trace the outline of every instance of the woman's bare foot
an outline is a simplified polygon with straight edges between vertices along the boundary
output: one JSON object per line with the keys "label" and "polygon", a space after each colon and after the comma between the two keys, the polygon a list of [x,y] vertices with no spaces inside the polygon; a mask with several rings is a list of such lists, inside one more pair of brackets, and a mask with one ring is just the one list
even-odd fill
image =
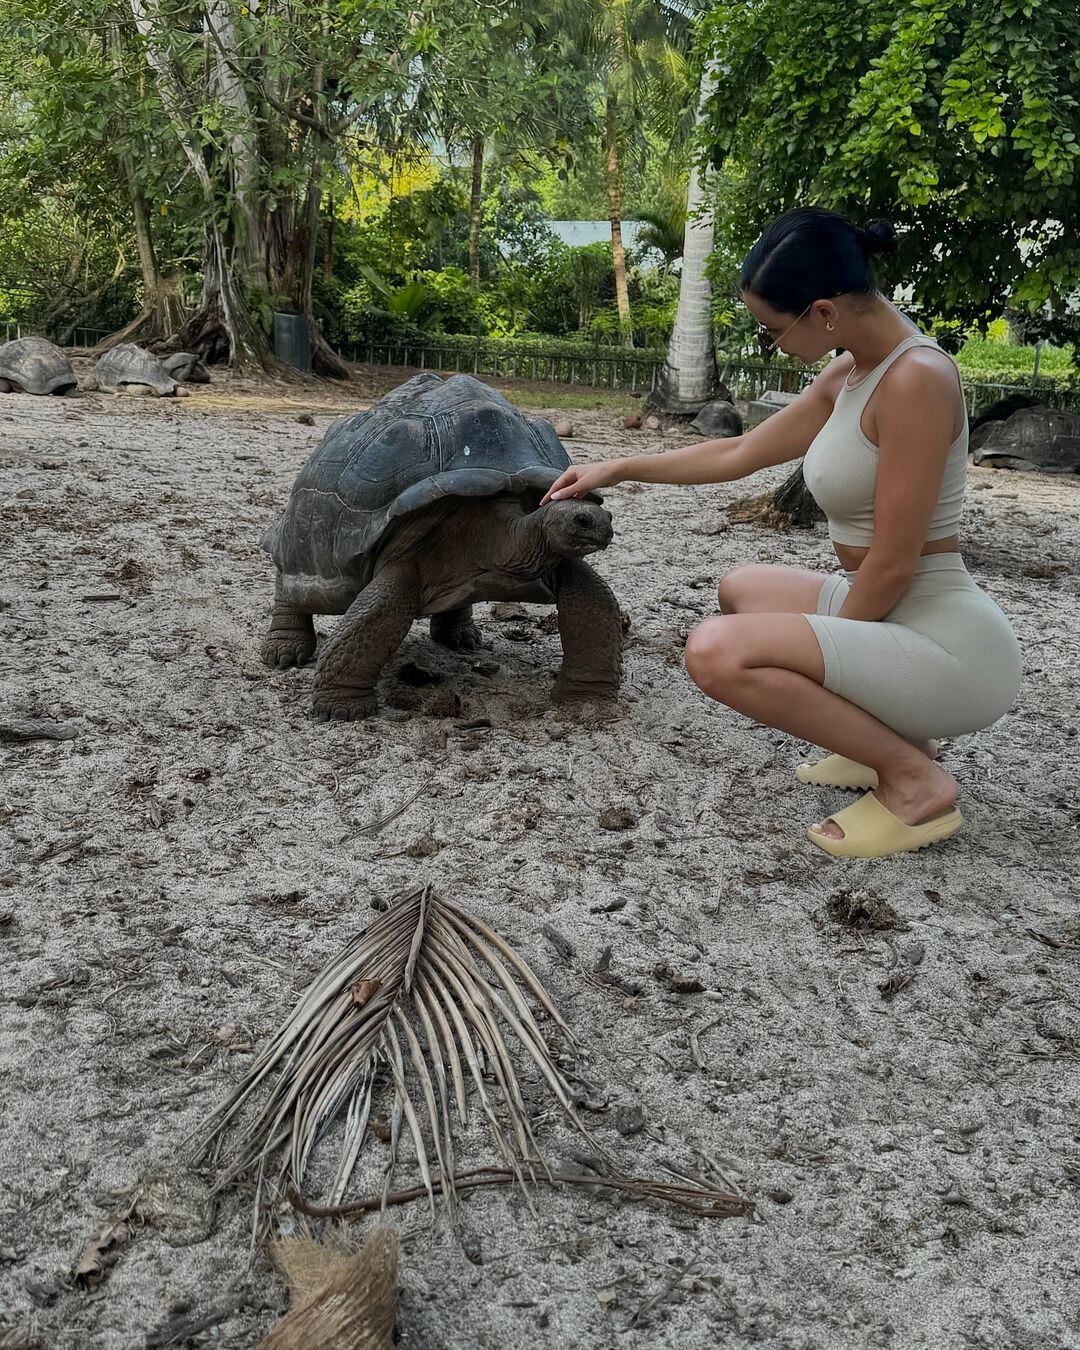
{"label": "woman's bare foot", "polygon": [[[879,785],[873,793],[885,807],[906,824],[914,825],[944,813],[952,808],[958,795],[958,785],[950,773],[933,760],[923,758],[920,762],[894,767],[883,773],[879,772]],[[845,834],[832,817],[810,828],[833,839],[842,839]]]}

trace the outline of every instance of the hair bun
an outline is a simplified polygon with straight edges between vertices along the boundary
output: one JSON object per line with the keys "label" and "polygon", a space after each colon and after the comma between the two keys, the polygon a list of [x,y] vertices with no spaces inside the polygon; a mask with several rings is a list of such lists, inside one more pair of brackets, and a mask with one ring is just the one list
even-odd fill
{"label": "hair bun", "polygon": [[897,252],[898,244],[896,232],[891,222],[883,218],[878,218],[868,222],[859,233],[866,253],[871,255]]}

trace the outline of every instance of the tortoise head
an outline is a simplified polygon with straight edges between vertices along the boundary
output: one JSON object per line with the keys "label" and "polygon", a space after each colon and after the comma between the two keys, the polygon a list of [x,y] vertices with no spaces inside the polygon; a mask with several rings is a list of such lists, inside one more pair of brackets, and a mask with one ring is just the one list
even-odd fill
{"label": "tortoise head", "polygon": [[543,520],[544,532],[551,548],[558,556],[580,558],[607,547],[613,536],[611,514],[594,501],[565,499],[547,503],[536,512]]}

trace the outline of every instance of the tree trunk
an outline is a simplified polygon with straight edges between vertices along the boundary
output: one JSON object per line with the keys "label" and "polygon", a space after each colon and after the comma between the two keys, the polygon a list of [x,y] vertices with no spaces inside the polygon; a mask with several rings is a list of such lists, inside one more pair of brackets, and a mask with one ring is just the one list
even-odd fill
{"label": "tree trunk", "polygon": [[267,253],[264,236],[263,214],[259,202],[259,172],[258,135],[246,89],[238,72],[243,68],[239,46],[228,0],[206,0],[205,19],[209,40],[208,60],[211,72],[211,89],[231,113],[232,126],[229,135],[229,166],[235,200],[233,217],[236,222],[232,267],[238,270],[246,287],[266,289],[267,281]]}
{"label": "tree trunk", "polygon": [[818,521],[825,520],[825,515],[806,486],[803,475],[802,461],[773,494],[773,505],[777,513],[788,518],[792,526],[800,528],[810,528]]}
{"label": "tree trunk", "polygon": [[[711,285],[705,274],[705,267],[713,248],[714,224],[712,208],[708,201],[703,169],[695,162],[690,173],[679,298],[675,322],[657,392],[661,406],[672,413],[693,413],[716,396],[719,384],[715,352],[711,306]],[[715,89],[718,69],[711,61],[702,75],[697,112],[698,126],[704,117],[708,101]]]}
{"label": "tree trunk", "polygon": [[312,368],[315,373],[332,379],[349,380],[352,373],[324,339],[313,317],[312,294],[321,193],[317,164],[310,174],[306,197],[301,209],[290,213],[294,228],[282,252],[283,265],[280,277],[274,279],[276,292],[288,297],[297,312],[307,318],[312,355]]}
{"label": "tree trunk", "polygon": [[727,508],[731,519],[741,522],[750,522],[763,527],[784,530],[794,528],[811,529],[817,522],[825,519],[824,513],[806,487],[801,462],[776,491],[734,501]]}
{"label": "tree trunk", "polygon": [[142,282],[142,312],[122,329],[104,339],[93,349],[95,354],[100,354],[118,345],[131,342],[151,348],[169,337],[183,324],[185,316],[177,278],[162,278],[159,270],[150,227],[150,212],[135,170],[134,162],[128,153],[121,156],[121,167],[130,194]]}
{"label": "tree trunk", "polygon": [[191,350],[207,362],[227,362],[239,373],[247,375],[262,373],[288,377],[289,369],[273,357],[267,337],[253,320],[242,289],[237,287],[233,272],[232,252],[218,223],[219,202],[201,147],[197,145],[186,118],[182,74],[161,42],[166,29],[159,11],[152,8],[151,0],[128,0],[139,33],[145,39],[147,62],[154,74],[159,97],[174,132],[202,192],[206,217],[206,244],[203,297],[198,311],[161,345],[167,351]]}
{"label": "tree trunk", "polygon": [[613,93],[608,93],[605,106],[605,132],[607,156],[607,193],[617,302],[621,340],[625,346],[633,346],[633,337],[628,294],[625,257],[621,227],[621,201],[618,172],[618,133],[616,101]]}
{"label": "tree trunk", "polygon": [[469,225],[469,274],[474,289],[479,289],[480,279],[479,250],[479,239],[482,197],[482,184],[484,149],[484,135],[476,132],[472,141],[472,172]]}
{"label": "tree trunk", "polygon": [[273,356],[267,335],[253,319],[244,298],[237,288],[235,275],[229,259],[229,248],[216,227],[211,225],[207,232],[203,295],[198,309],[175,333],[158,347],[162,352],[193,351],[207,363],[227,363],[240,375],[271,374],[279,378],[290,378],[292,371]]}

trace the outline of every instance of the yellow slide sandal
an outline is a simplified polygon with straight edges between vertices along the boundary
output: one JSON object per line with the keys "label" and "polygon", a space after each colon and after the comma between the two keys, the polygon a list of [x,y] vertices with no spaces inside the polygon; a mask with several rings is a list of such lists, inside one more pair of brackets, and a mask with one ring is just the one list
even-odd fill
{"label": "yellow slide sandal", "polygon": [[828,817],[844,831],[844,837],[839,839],[828,836],[811,826],[808,831],[809,839],[820,848],[835,857],[868,858],[883,857],[902,852],[915,851],[950,837],[963,825],[962,814],[955,808],[914,825],[907,825],[885,807],[873,793],[868,793],[856,803]]}
{"label": "yellow slide sandal", "polygon": [[831,754],[817,761],[800,764],[796,769],[796,776],[802,783],[821,786],[846,789],[877,788],[879,775],[871,768],[837,754]]}

